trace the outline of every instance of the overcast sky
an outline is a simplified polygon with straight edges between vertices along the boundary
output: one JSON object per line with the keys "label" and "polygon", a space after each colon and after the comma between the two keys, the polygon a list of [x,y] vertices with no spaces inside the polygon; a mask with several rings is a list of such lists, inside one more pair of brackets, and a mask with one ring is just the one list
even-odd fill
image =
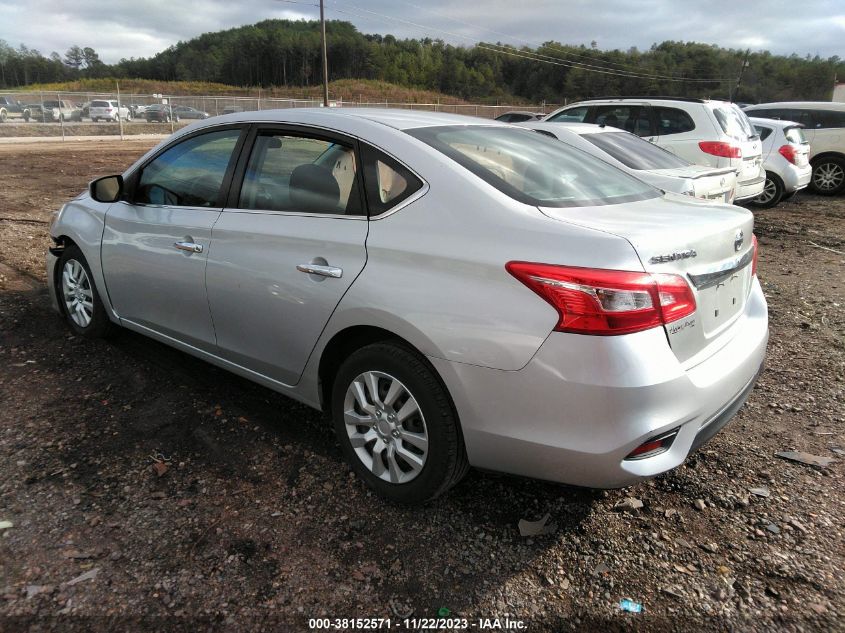
{"label": "overcast sky", "polygon": [[[431,37],[467,45],[480,40],[535,45],[550,40],[576,45],[596,42],[600,49],[646,48],[665,40],[695,41],[736,48],[766,49],[774,53],[845,57],[845,0],[512,0],[326,0],[327,19],[349,20],[363,33],[393,34],[399,37]],[[145,57],[203,33],[251,23],[270,18],[306,19],[318,17],[317,0],[133,0],[39,0],[35,4],[21,0],[0,0],[0,38],[15,47],[24,44],[48,56],[53,50],[63,55],[72,44],[94,47],[104,62],[113,63],[121,58]]]}

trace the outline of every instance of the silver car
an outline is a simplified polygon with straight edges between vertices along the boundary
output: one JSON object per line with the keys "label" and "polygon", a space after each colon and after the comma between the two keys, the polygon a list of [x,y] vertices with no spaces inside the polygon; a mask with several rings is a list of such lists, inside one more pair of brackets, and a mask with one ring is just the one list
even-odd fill
{"label": "silver car", "polygon": [[766,305],[757,276],[752,213],[729,205],[713,204],[702,214],[700,203],[662,196],[659,190],[585,153],[531,131],[486,120],[436,113],[364,109],[241,112],[193,124],[154,148],[120,176],[103,177],[60,210],[50,230],[54,244],[46,258],[52,299],[75,333],[100,337],[118,325],[147,335],[331,414],[345,458],[370,487],[391,500],[408,503],[429,501],[458,482],[470,466],[591,487],[620,487],[674,468],[729,421],[750,393],[764,358],[768,334]]}

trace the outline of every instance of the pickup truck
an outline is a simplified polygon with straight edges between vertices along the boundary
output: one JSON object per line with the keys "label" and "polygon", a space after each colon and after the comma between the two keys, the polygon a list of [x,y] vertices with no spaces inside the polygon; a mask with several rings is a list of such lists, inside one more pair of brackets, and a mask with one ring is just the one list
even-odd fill
{"label": "pickup truck", "polygon": [[31,120],[45,122],[70,121],[82,121],[82,110],[69,100],[46,100],[42,103],[28,105],[23,108],[23,116],[26,121]]}
{"label": "pickup truck", "polygon": [[21,118],[22,116],[23,107],[18,101],[6,96],[0,96],[0,124],[11,118]]}

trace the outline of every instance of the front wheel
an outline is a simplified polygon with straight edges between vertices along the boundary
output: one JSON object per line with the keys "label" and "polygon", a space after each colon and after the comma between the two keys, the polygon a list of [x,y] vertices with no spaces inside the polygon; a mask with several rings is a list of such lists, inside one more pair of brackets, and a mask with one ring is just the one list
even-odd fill
{"label": "front wheel", "polygon": [[396,502],[406,504],[420,504],[434,499],[459,482],[468,470],[468,463],[457,417],[447,392],[423,357],[403,346],[386,342],[369,345],[356,351],[343,362],[333,384],[331,405],[336,433],[347,461],[355,472],[379,495]]}
{"label": "front wheel", "polygon": [[771,172],[766,172],[766,179],[763,191],[755,198],[750,201],[753,205],[763,208],[770,208],[775,206],[780,202],[784,195],[784,186],[780,178],[775,174]]}
{"label": "front wheel", "polygon": [[823,195],[835,195],[841,193],[845,188],[845,159],[831,156],[819,159],[813,162],[811,181],[810,186],[817,193]]}
{"label": "front wheel", "polygon": [[90,268],[80,249],[74,245],[66,248],[58,261],[56,273],[56,290],[60,307],[68,324],[74,332],[88,338],[101,338],[110,333],[114,327],[108,316],[95,286]]}

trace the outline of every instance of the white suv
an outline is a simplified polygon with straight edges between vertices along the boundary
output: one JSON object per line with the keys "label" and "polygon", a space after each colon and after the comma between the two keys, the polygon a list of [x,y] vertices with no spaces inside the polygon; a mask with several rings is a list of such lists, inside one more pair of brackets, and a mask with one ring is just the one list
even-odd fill
{"label": "white suv", "polygon": [[748,116],[794,121],[804,126],[803,133],[811,148],[810,159],[813,170],[810,187],[815,192],[824,195],[835,195],[845,191],[845,103],[823,102],[780,102],[755,105],[746,107],[745,111]]}
{"label": "white suv", "polygon": [[131,112],[127,106],[119,105],[116,100],[94,100],[90,102],[89,115],[92,121],[96,122],[101,119],[116,122],[121,118],[127,121],[131,121],[132,117]]}
{"label": "white suv", "polygon": [[765,172],[762,166],[762,144],[747,117],[735,104],[722,101],[667,97],[629,97],[596,99],[575,103],[552,112],[543,120],[553,122],[584,122],[621,128],[636,134],[695,164],[717,167],[732,167],[737,173],[736,201],[749,200],[758,196],[763,190],[765,182]]}

